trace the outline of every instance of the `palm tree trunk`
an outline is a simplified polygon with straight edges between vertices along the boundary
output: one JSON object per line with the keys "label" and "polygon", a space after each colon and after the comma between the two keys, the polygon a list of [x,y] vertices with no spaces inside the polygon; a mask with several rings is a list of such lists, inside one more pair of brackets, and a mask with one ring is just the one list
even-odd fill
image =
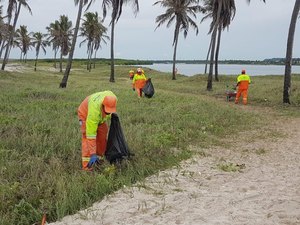
{"label": "palm tree trunk", "polygon": [[222,29],[221,24],[218,29],[218,33],[217,44],[215,56],[215,81],[219,81],[218,74],[218,60],[220,47],[221,37]]}
{"label": "palm tree trunk", "polygon": [[91,72],[91,62],[92,54],[92,50],[91,48],[88,54],[88,59],[89,57],[88,64],[88,71]]}
{"label": "palm tree trunk", "polygon": [[87,61],[86,69],[88,72],[89,68],[89,55],[90,55],[88,50]]}
{"label": "palm tree trunk", "polygon": [[216,35],[216,31],[214,30],[211,36],[211,42],[212,44],[210,53],[210,57],[209,72],[208,77],[207,90],[210,91],[212,90],[212,83],[213,71],[214,59],[215,49]]}
{"label": "palm tree trunk", "polygon": [[2,57],[3,50],[5,47],[6,40],[3,40],[0,51],[0,60]]}
{"label": "palm tree trunk", "polygon": [[12,46],[13,38],[17,22],[21,7],[21,2],[19,2],[17,11],[16,11],[13,25],[12,30],[9,36],[7,44],[5,53],[2,64],[1,70],[4,70],[8,60],[11,46]]}
{"label": "palm tree trunk", "polygon": [[73,38],[71,48],[69,54],[68,60],[65,72],[62,80],[59,86],[61,88],[66,88],[68,79],[70,72],[72,64],[73,57],[75,49],[77,37],[78,32],[79,28],[82,11],[83,5],[83,0],[80,0],[79,5],[79,6],[76,23]]}
{"label": "palm tree trunk", "polygon": [[93,62],[93,67],[95,70],[95,65],[96,57],[97,53],[96,55],[97,51],[98,50],[95,50]]}
{"label": "palm tree trunk", "polygon": [[90,51],[90,58],[89,56],[90,60],[89,66],[89,70],[90,72],[92,68],[93,58],[92,59],[94,48],[94,44],[92,43]]}
{"label": "palm tree trunk", "polygon": [[109,81],[111,82],[115,82],[114,75],[114,32],[115,24],[115,20],[114,18],[111,22],[111,72]]}
{"label": "palm tree trunk", "polygon": [[60,60],[60,72],[62,72],[62,63],[63,57],[63,53],[61,51]]}
{"label": "palm tree trunk", "polygon": [[56,63],[57,56],[57,50],[59,49],[55,48],[54,52],[55,50],[54,55],[54,67],[56,70],[57,67],[57,61]]}
{"label": "palm tree trunk", "polygon": [[209,70],[207,86],[207,90],[210,91],[212,90],[212,81],[214,58],[215,44],[216,40],[216,36],[219,22],[220,18],[221,11],[222,5],[222,1],[220,1],[218,7],[217,17],[215,22],[213,31],[211,37],[212,46],[211,50],[210,61],[210,66]]}
{"label": "palm tree trunk", "polygon": [[37,66],[38,56],[37,54],[34,67],[34,71],[38,70],[37,69]]}
{"label": "palm tree trunk", "polygon": [[176,24],[175,37],[174,47],[173,60],[172,75],[172,80],[176,80],[176,58],[177,48],[179,33],[179,22],[177,26]]}
{"label": "palm tree trunk", "polygon": [[87,53],[87,63],[86,67],[87,71],[89,71],[89,67],[90,55],[90,49],[88,46]]}
{"label": "palm tree trunk", "polygon": [[291,74],[292,58],[293,44],[294,40],[294,36],[297,19],[299,13],[300,7],[300,0],[296,0],[295,3],[291,19],[288,36],[287,45],[286,55],[285,70],[284,82],[283,93],[283,103],[287,103],[290,104],[289,95],[291,84]]}
{"label": "palm tree trunk", "polygon": [[211,50],[212,43],[210,40],[209,48],[207,54],[205,66],[205,69],[204,74],[208,73],[207,72],[207,68],[209,55]]}

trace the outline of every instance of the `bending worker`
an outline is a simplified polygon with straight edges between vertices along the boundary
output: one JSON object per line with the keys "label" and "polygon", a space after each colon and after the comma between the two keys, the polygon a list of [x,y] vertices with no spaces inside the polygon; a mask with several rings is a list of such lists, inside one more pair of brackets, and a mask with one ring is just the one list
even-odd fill
{"label": "bending worker", "polygon": [[116,113],[117,98],[113,92],[109,91],[104,91],[95,93],[85,98],[78,108],[78,116],[81,128],[82,138],[82,168],[85,170],[92,170],[92,166],[96,163],[99,162],[99,158],[103,157],[106,150],[108,127],[107,122],[111,117],[111,113]]}
{"label": "bending worker", "polygon": [[138,68],[136,73],[133,78],[132,85],[133,91],[136,91],[138,95],[138,97],[142,97],[142,88],[145,86],[147,78],[146,77],[143,70],[140,68]]}
{"label": "bending worker", "polygon": [[238,88],[235,101],[235,104],[237,104],[239,103],[239,99],[242,94],[243,104],[246,105],[247,103],[248,93],[248,89],[250,82],[251,84],[250,76],[245,73],[247,72],[243,69],[241,72],[241,73],[237,78],[237,85],[236,85]]}

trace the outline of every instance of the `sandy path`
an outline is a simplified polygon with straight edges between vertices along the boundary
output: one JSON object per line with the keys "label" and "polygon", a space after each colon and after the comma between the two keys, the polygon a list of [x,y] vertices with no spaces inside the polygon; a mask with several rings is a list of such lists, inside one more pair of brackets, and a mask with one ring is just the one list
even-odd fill
{"label": "sandy path", "polygon": [[[265,140],[257,140],[242,147],[233,146],[228,149],[221,148],[208,150],[205,152],[212,152],[212,156],[204,157],[197,157],[182,163],[180,167],[161,172],[157,175],[150,177],[143,183],[130,188],[126,187],[95,204],[91,207],[74,215],[65,217],[62,221],[51,224],[58,225],[66,224],[70,225],[115,224],[172,224],[247,225],[293,225],[300,224],[300,119],[293,119],[292,123],[281,122],[279,131],[288,135],[283,138],[269,138]],[[240,164],[245,164],[245,168],[238,172],[224,172],[216,167],[225,158],[227,163]]]}

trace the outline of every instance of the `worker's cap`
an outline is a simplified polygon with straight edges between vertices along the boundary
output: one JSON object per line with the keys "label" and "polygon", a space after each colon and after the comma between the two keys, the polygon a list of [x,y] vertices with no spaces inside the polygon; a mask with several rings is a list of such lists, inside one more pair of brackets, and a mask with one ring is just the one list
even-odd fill
{"label": "worker's cap", "polygon": [[104,105],[104,111],[107,113],[114,113],[116,112],[117,98],[114,96],[105,96],[105,97],[102,104]]}
{"label": "worker's cap", "polygon": [[246,70],[244,69],[242,69],[241,73],[244,74],[246,73]]}
{"label": "worker's cap", "polygon": [[129,71],[130,75],[131,74],[135,72],[132,70]]}

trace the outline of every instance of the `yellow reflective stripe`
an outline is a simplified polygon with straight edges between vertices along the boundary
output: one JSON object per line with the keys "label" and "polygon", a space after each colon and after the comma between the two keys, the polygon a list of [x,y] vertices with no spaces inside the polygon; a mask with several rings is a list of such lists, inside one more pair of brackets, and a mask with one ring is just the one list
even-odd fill
{"label": "yellow reflective stripe", "polygon": [[90,157],[82,157],[82,161],[85,162],[89,162],[90,161]]}
{"label": "yellow reflective stripe", "polygon": [[[82,157],[82,161],[89,162],[90,161],[90,157]],[[100,160],[104,160],[104,156],[98,156],[99,161]]]}
{"label": "yellow reflective stripe", "polygon": [[89,135],[85,136],[88,138],[86,139],[96,139],[96,135],[91,135],[87,136]]}

